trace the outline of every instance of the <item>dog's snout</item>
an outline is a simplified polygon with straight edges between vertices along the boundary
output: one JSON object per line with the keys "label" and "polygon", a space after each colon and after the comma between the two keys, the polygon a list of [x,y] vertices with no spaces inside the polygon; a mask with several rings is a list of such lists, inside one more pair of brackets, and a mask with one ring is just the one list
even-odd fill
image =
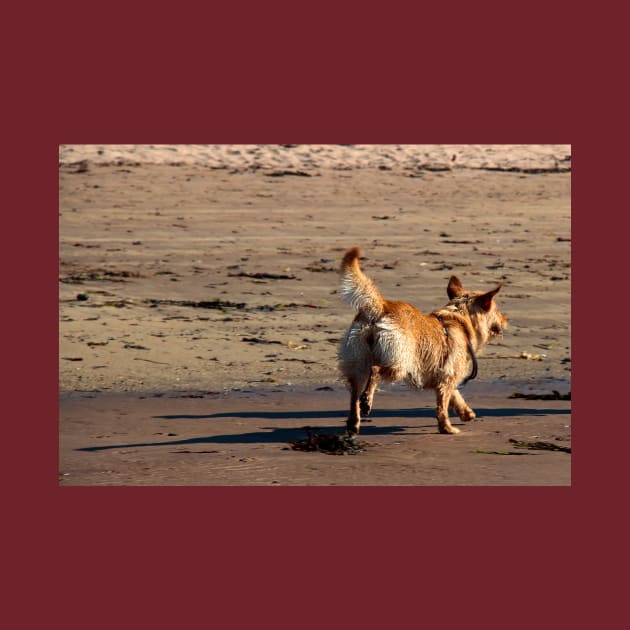
{"label": "dog's snout", "polygon": [[492,335],[502,335],[503,331],[507,326],[507,316],[500,314],[500,321],[494,321],[490,327],[490,331]]}

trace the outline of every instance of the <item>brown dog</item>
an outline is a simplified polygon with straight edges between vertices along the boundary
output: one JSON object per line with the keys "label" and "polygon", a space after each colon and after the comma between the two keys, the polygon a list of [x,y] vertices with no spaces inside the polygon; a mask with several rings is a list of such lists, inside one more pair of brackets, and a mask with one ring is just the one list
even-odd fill
{"label": "brown dog", "polygon": [[449,407],[453,408],[463,421],[471,421],[475,415],[456,387],[477,375],[476,355],[491,338],[500,334],[507,325],[507,318],[497,310],[494,297],[502,285],[488,292],[466,291],[456,276],[451,277],[447,287],[447,293],[450,300],[446,306],[427,315],[406,302],[385,300],[371,279],[364,275],[359,265],[359,248],[355,247],[347,251],[341,265],[343,298],[358,311],[352,324],[341,340],[339,351],[339,366],[348,382],[351,393],[350,413],[347,422],[347,430],[350,435],[358,434],[361,420],[360,412],[368,415],[372,407],[374,392],[380,378],[390,382],[403,380],[415,388],[436,390],[438,428],[441,433],[454,434],[460,431],[449,422]]}

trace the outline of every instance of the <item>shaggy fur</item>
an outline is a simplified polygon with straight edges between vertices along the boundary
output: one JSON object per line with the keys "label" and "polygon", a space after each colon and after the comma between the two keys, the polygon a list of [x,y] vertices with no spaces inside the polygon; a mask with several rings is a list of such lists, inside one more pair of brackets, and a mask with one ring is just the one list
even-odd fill
{"label": "shaggy fur", "polygon": [[385,300],[373,281],[362,272],[359,263],[360,250],[356,247],[347,251],[341,265],[343,297],[358,313],[341,341],[339,351],[339,366],[348,383],[351,394],[350,413],[346,424],[349,435],[358,435],[362,414],[368,415],[372,408],[374,392],[380,379],[391,382],[403,380],[413,387],[420,389],[432,389],[436,391],[438,428],[441,433],[454,434],[460,430],[450,424],[449,407],[453,408],[462,421],[469,421],[476,417],[456,387],[464,381],[476,375],[476,355],[492,337],[499,335],[507,325],[507,318],[497,310],[494,297],[502,285],[488,292],[465,290],[456,275],[451,277],[447,287],[449,303],[427,316],[407,302]]}

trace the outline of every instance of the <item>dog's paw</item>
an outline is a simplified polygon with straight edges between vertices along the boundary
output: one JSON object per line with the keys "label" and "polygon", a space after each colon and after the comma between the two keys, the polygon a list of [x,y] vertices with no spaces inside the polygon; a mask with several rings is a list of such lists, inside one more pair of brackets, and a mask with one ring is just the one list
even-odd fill
{"label": "dog's paw", "polygon": [[456,434],[460,433],[460,429],[456,428],[451,425],[439,425],[439,432],[442,434]]}
{"label": "dog's paw", "polygon": [[476,419],[476,415],[474,411],[470,410],[467,411],[460,415],[460,419],[465,422],[468,422]]}

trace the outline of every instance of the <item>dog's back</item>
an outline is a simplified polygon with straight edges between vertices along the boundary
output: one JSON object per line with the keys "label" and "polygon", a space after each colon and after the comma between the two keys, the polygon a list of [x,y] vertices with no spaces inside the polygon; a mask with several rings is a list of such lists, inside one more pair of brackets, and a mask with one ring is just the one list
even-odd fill
{"label": "dog's back", "polygon": [[413,306],[405,302],[385,300],[373,281],[362,272],[359,265],[359,248],[351,248],[344,257],[341,264],[342,281],[342,292],[344,299],[352,305],[357,312],[355,319],[341,341],[339,355],[341,372],[347,377],[375,366],[379,366],[381,377],[389,381],[406,380],[415,387],[429,387],[434,380],[433,373],[440,365],[445,348],[444,335],[438,321],[425,315]]}

